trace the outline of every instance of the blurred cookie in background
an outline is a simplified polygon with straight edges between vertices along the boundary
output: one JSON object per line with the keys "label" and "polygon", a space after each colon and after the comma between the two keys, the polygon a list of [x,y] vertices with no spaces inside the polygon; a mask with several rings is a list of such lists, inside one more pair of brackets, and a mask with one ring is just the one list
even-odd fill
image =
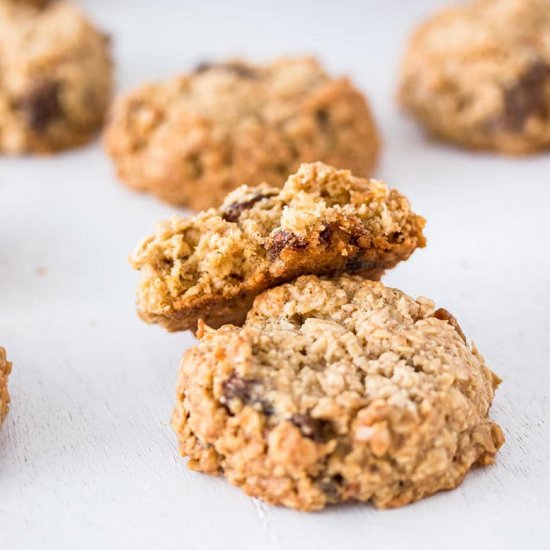
{"label": "blurred cookie in background", "polygon": [[134,189],[152,192],[164,201],[198,210],[219,205],[227,193],[242,184],[256,185],[263,182],[280,186],[302,162],[323,161],[336,167],[351,169],[357,176],[369,176],[373,171],[380,147],[378,133],[366,100],[347,78],[331,78],[314,58],[280,58],[267,65],[254,65],[240,60],[200,64],[190,73],[164,82],[145,85],[118,100],[112,112],[105,136],[106,149],[113,159],[120,179]]}
{"label": "blurred cookie in background", "polygon": [[7,386],[8,381],[8,377],[11,371],[12,364],[8,361],[7,362],[6,352],[4,348],[0,346],[0,425],[2,424],[8,412],[10,399]]}
{"label": "blurred cookie in background", "polygon": [[102,124],[111,98],[113,75],[109,39],[89,22],[83,13],[69,2],[61,1],[44,2],[0,0],[0,153],[14,154],[33,153],[51,153],[83,144],[94,136]]}
{"label": "blurred cookie in background", "polygon": [[400,102],[411,113],[435,136],[473,149],[490,150],[510,154],[527,154],[550,147],[550,3],[546,0],[479,0],[463,6],[446,9],[425,23],[414,33],[404,60],[399,95]]}

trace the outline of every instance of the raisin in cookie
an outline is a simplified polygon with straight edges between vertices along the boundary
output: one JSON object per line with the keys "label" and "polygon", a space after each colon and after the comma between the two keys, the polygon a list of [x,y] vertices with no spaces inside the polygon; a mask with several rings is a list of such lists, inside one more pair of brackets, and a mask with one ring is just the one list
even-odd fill
{"label": "raisin in cookie", "polygon": [[106,147],[115,162],[120,178],[133,188],[150,191],[166,201],[198,210],[219,205],[227,193],[243,183],[254,185],[264,182],[279,186],[302,162],[323,161],[338,167],[350,169],[359,176],[370,176],[377,157],[379,144],[375,126],[365,99],[347,78],[335,79],[328,76],[313,58],[279,59],[270,65],[256,66],[240,61],[201,65],[191,74],[162,83],[147,85],[122,98],[114,107],[106,135]]}
{"label": "raisin in cookie", "polygon": [[280,189],[264,184],[254,187],[243,186],[230,194],[219,209],[210,209],[189,219],[176,217],[158,226],[155,234],[141,243],[131,259],[133,266],[144,273],[138,292],[138,309],[142,318],[149,322],[158,322],[170,330],[195,329],[198,318],[215,327],[225,323],[241,324],[256,295],[266,289],[304,274],[334,274],[342,272],[353,272],[372,279],[379,279],[385,270],[408,258],[415,249],[425,245],[423,233],[424,219],[412,212],[406,198],[379,181],[356,178],[347,170],[338,170],[321,163],[304,164]]}
{"label": "raisin in cookie", "polygon": [[65,1],[37,2],[19,2],[0,0],[0,152],[11,154],[34,153],[50,153],[79,145],[89,140],[101,126],[111,96],[112,72],[108,39],[91,25],[76,7]]}
{"label": "raisin in cookie", "polygon": [[404,63],[400,94],[401,103],[412,113],[435,135],[470,148],[490,150],[511,154],[525,154],[550,147],[550,3],[546,0],[479,0],[467,5],[445,10],[420,27],[413,37]]}
{"label": "raisin in cookie", "polygon": [[475,347],[468,344],[454,317],[425,298],[414,300],[402,292],[355,276],[324,280],[308,275],[258,295],[242,329],[229,324],[215,331],[202,324],[199,333],[200,343],[185,354],[181,366],[173,424],[183,456],[189,456],[189,468],[212,474],[221,474],[249,494],[270,502],[304,510],[317,510],[328,504],[350,501],[370,501],[382,508],[403,505],[442,490],[456,487],[473,466],[491,464],[504,439],[500,428],[487,417],[499,379],[488,369]]}
{"label": "raisin in cookie", "polygon": [[10,399],[7,386],[8,382],[8,377],[11,371],[11,363],[7,361],[5,349],[0,346],[0,425],[2,424],[8,412]]}

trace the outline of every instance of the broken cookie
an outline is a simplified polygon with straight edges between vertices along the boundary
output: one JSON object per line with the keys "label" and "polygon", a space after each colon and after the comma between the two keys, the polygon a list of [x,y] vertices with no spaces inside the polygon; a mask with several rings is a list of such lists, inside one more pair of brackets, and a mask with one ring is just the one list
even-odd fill
{"label": "broken cookie", "polygon": [[320,163],[302,165],[296,174],[290,176],[281,190],[265,184],[254,187],[243,186],[228,195],[220,208],[208,210],[188,219],[176,217],[159,225],[154,235],[143,241],[131,258],[131,264],[143,274],[138,293],[138,311],[144,320],[161,324],[169,330],[195,329],[200,318],[214,328],[226,323],[241,324],[255,297],[262,291],[305,274],[325,274],[354,273],[376,281],[384,272],[410,256],[416,248],[424,246],[424,219],[412,212],[408,200],[396,190],[391,190],[382,182],[354,177],[349,171],[336,169]]}

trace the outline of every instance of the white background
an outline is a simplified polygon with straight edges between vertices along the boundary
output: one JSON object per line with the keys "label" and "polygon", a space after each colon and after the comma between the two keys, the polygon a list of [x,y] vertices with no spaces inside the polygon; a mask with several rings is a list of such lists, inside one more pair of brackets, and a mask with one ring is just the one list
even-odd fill
{"label": "white background", "polygon": [[453,312],[504,382],[497,394],[491,415],[502,425],[508,439],[494,466],[471,473],[460,488],[397,510],[379,512],[369,505],[343,506],[312,515],[270,506],[249,498],[222,480],[187,471],[169,426],[179,358],[194,339],[188,334],[171,334],[140,322],[133,311],[137,277],[125,260],[138,241],[175,210],[148,196],[135,194],[116,182],[111,165],[97,142],[78,151],[51,158],[0,159],[0,339],[14,364],[10,385],[13,406],[0,434],[0,549],[114,548],[151,549],[300,548],[447,549],[541,549],[550,547],[550,337],[550,267],[548,212],[550,201],[550,154],[515,160],[470,153],[427,141],[415,125],[400,113],[394,101],[399,59],[413,24],[445,2],[432,0],[217,2],[87,0],[83,5],[114,38],[119,89],[128,89],[145,80],[173,75],[201,61],[239,54],[261,61],[283,53],[317,53],[334,74],[349,73],[370,98],[385,141],[383,160],[376,175],[409,195],[415,209],[428,218],[428,247],[389,274],[384,281],[415,296],[428,295]]}

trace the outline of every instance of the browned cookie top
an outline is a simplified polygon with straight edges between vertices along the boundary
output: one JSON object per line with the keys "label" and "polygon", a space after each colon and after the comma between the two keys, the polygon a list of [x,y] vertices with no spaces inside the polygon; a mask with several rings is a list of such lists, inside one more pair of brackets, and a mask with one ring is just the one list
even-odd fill
{"label": "browned cookie top", "polygon": [[377,133],[366,100],[347,78],[332,79],[313,58],[283,58],[266,65],[255,65],[237,60],[219,63],[201,63],[189,74],[160,83],[146,85],[120,99],[112,111],[111,120],[106,136],[106,147],[115,162],[120,178],[132,187],[151,191],[166,201],[199,209],[220,205],[227,192],[242,184],[254,185],[264,182],[279,186],[302,162],[323,161],[338,167],[347,168],[362,176],[370,176],[377,157],[379,145]]}
{"label": "browned cookie top", "polygon": [[355,273],[377,280],[385,270],[408,258],[416,248],[424,246],[423,219],[411,211],[408,200],[396,190],[390,190],[384,183],[355,177],[348,170],[339,170],[320,163],[304,164],[280,189],[264,184],[254,187],[243,186],[229,194],[219,209],[210,209],[188,219],[176,217],[158,226],[155,234],[142,242],[132,257],[132,265],[143,272],[138,294],[138,310],[146,321],[160,323],[170,330],[195,329],[198,318],[215,327],[227,322],[238,324],[242,322],[255,296],[265,289],[303,274]]}

